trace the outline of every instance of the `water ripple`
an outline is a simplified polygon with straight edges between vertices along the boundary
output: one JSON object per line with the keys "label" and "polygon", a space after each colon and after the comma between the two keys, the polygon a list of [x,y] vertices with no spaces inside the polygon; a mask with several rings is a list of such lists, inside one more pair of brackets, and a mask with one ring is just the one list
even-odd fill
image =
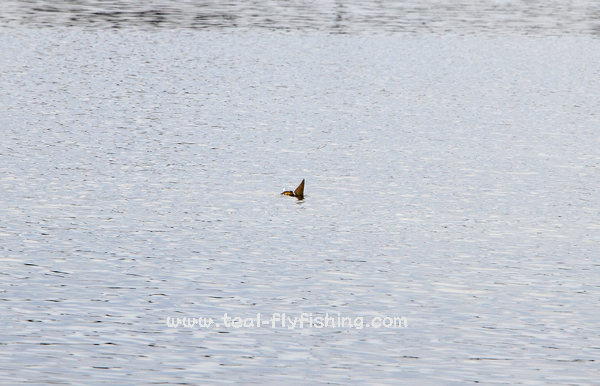
{"label": "water ripple", "polygon": [[330,33],[345,33],[356,34],[376,32],[418,34],[428,33],[441,34],[494,34],[561,35],[600,34],[600,3],[593,1],[566,2],[562,1],[449,1],[440,0],[418,1],[330,1],[308,2],[298,0],[282,1],[222,1],[210,0],[197,2],[176,0],[122,1],[81,0],[77,1],[14,1],[4,1],[0,9],[0,25],[50,26],[54,27],[77,26],[96,28],[115,28],[218,29],[253,29],[323,31]]}

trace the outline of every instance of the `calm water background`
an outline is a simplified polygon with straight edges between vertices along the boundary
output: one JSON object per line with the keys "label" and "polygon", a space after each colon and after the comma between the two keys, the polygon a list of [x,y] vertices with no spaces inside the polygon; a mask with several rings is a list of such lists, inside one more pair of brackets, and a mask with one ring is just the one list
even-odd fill
{"label": "calm water background", "polygon": [[[239,384],[597,385],[600,378],[599,284],[600,49],[597,2],[560,2],[222,2],[10,1],[0,4],[0,344],[0,382],[4,384]],[[217,323],[224,314],[246,318],[281,313],[298,318],[301,313],[350,317],[407,317],[408,328],[297,328],[167,327],[167,317],[212,317]],[[305,201],[278,195],[295,186],[306,177]]]}

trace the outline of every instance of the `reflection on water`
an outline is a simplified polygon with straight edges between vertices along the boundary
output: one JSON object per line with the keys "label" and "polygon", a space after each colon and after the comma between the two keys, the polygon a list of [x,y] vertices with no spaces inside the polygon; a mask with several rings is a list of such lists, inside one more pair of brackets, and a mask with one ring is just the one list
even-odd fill
{"label": "reflection on water", "polygon": [[[0,384],[17,385],[137,384],[149,379],[155,384],[267,384],[414,385],[589,385],[599,377],[598,350],[600,209],[598,128],[600,41],[590,36],[539,38],[361,36],[315,33],[226,33],[185,30],[121,31],[16,27],[0,29],[0,242]],[[225,315],[246,318],[272,314],[356,317],[407,317],[408,329],[286,328],[167,328],[167,317],[220,318]],[[140,24],[177,25],[172,6],[160,14],[141,13],[158,7],[76,6],[63,2],[51,7],[72,11],[51,13],[49,1],[19,14],[31,25],[79,23],[104,26]],[[247,26],[279,9],[274,25],[335,25],[321,12],[322,24],[297,17],[313,11],[270,2],[262,13],[230,4],[234,19],[221,22]],[[350,16],[366,21],[367,7],[347,7],[338,24],[357,32],[368,23],[343,24]],[[305,177],[305,201],[279,195],[282,190],[294,188]],[[186,4],[182,25],[197,19],[202,7]],[[425,18],[427,8],[413,18]]]}
{"label": "reflection on water", "polygon": [[300,0],[272,1],[228,1],[208,0],[195,2],[182,0],[164,0],[134,1],[102,0],[14,1],[3,1],[0,7],[0,25],[71,26],[110,28],[145,27],[208,29],[240,29],[263,28],[274,30],[316,30],[337,33],[399,32],[415,34],[431,32],[439,34],[508,33],[543,35],[600,34],[600,3],[592,0],[575,2],[557,1],[450,1],[446,0],[364,1],[326,1],[308,2]]}

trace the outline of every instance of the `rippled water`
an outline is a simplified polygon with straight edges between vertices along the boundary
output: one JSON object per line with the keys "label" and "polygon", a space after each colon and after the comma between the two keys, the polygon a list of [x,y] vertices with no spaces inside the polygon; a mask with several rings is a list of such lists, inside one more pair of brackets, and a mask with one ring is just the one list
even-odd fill
{"label": "rippled water", "polygon": [[450,1],[446,0],[364,1],[207,1],[151,0],[140,1],[92,0],[25,1],[5,0],[0,4],[0,25],[55,26],[81,26],[89,28],[108,27],[121,28],[134,27],[159,28],[228,29],[314,30],[336,33],[366,33],[379,32],[421,34],[425,33],[448,34],[522,34],[543,35],[600,34],[600,4],[596,1],[520,1],[508,0]]}
{"label": "rippled water", "polygon": [[[0,37],[0,296],[0,384],[237,384],[594,385],[600,377],[598,365],[600,297],[598,286],[600,128],[600,43],[594,36],[593,4],[588,3],[488,2],[461,4],[461,19],[446,3],[448,18],[436,18],[442,3],[345,3],[339,29],[332,22],[338,5],[305,2],[223,3],[151,2],[2,2]],[[363,328],[295,326],[227,327],[220,321],[224,313],[246,322],[275,315],[364,318]],[[393,19],[374,12],[376,5],[400,14],[400,7],[418,9],[402,31]],[[168,319],[211,318],[221,326],[168,327]],[[374,318],[404,317],[409,327],[373,328]],[[305,200],[279,195],[285,189],[293,189],[306,178]],[[498,24],[512,6],[521,9],[519,22]],[[166,8],[161,23],[151,23],[150,9]],[[575,27],[556,26],[560,14]],[[429,30],[415,20],[437,20]],[[201,11],[213,16],[193,25]],[[490,17],[472,16],[490,8]],[[228,9],[237,17],[219,18]]]}

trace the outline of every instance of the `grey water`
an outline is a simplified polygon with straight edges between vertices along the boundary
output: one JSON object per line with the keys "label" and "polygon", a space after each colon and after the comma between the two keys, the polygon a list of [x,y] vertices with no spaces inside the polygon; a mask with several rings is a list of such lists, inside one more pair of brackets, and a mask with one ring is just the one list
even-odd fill
{"label": "grey water", "polygon": [[357,34],[366,33],[392,33],[415,34],[427,33],[444,34],[485,34],[495,36],[499,34],[515,34],[554,36],[578,34],[600,35],[600,2],[588,0],[565,1],[561,0],[540,1],[492,0],[381,0],[359,1],[326,0],[314,1],[297,0],[241,1],[139,0],[3,0],[0,6],[0,25],[46,27],[69,26],[80,26],[86,28],[142,28],[232,30],[257,30],[310,31]]}
{"label": "grey water", "polygon": [[[5,1],[0,8],[0,384],[181,384],[598,385],[600,290],[599,286],[600,202],[600,74],[599,7],[596,2],[436,1],[305,2],[71,1]],[[294,189],[305,178],[304,201],[279,194]]]}

